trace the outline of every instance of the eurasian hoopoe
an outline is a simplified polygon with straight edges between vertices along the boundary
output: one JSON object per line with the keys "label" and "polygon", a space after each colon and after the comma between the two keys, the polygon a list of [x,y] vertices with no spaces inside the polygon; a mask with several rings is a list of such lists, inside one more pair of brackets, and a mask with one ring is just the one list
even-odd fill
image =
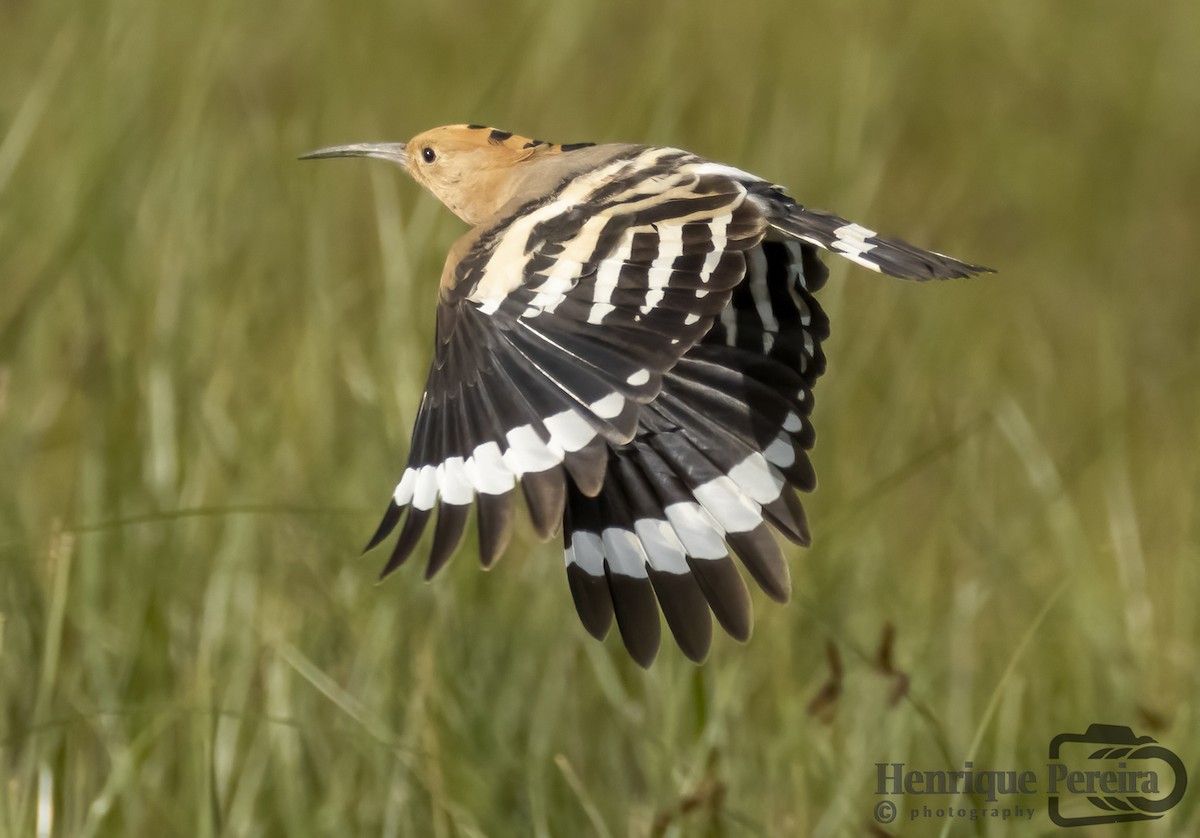
{"label": "eurasian hoopoe", "polygon": [[964,277],[987,269],[893,240],[831,214],[804,208],[769,181],[678,149],[624,144],[551,144],[476,125],[434,128],[406,143],[345,145],[312,152],[307,158],[371,156],[398,164],[473,228],[452,247],[442,274],[437,312],[436,349],[413,432],[408,463],[368,551],[388,536],[408,511],[383,576],[400,566],[413,551],[436,506],[437,514],[426,577],[434,575],[457,549],[474,502],[482,564],[489,567],[505,549],[511,531],[513,493],[520,486],[535,530],[545,540],[562,524],[568,582],[581,622],[594,637],[604,638],[614,617],[625,645],[638,664],[649,666],[660,644],[659,605],[679,646],[691,660],[702,661],[711,643],[710,611],[729,634],[744,642],[752,630],[751,601],[730,549],[769,597],[782,602],[790,597],[790,573],[770,528],[805,546],[810,534],[796,491],[812,491],[816,480],[806,451],[814,444],[812,388],[826,365],[821,348],[829,323],[813,296],[828,276],[816,250],[827,249],[872,270],[907,279]]}

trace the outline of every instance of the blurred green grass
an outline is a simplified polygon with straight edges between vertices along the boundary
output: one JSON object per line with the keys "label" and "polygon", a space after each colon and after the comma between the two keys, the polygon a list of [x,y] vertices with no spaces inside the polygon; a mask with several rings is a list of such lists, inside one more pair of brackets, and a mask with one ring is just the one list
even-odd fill
{"label": "blurred green grass", "polygon": [[[746,5],[669,2],[367,4],[17,0],[0,11],[0,835],[383,835],[852,835],[869,829],[875,764],[1041,766],[1050,737],[1098,721],[1131,724],[1175,749],[1199,777],[1200,516],[1200,338],[1200,154],[1200,7],[1180,0],[1135,4],[781,2]],[[758,598],[756,637],[745,647],[722,638],[701,670],[666,648],[648,674],[577,627],[556,549],[521,531],[502,564],[486,575],[464,554],[428,586],[411,567],[375,588],[379,558],[355,559],[400,470],[430,350],[435,279],[460,223],[382,164],[298,164],[298,153],[333,143],[404,138],[434,125],[469,120],[555,140],[635,141],[682,146],[788,184],[799,200],[1000,270],[999,276],[933,287],[898,283],[838,264],[821,300],[833,320],[829,374],[818,389],[814,547],[793,555],[795,602],[783,609]],[[888,623],[911,694],[894,706],[873,657]],[[1200,831],[1196,794],[1157,824],[1082,834],[1172,835]],[[827,643],[838,648],[846,673],[829,722],[805,711],[828,677]],[[951,823],[946,834],[1006,834],[1015,826]],[[938,834],[940,822],[896,828],[897,834]]]}

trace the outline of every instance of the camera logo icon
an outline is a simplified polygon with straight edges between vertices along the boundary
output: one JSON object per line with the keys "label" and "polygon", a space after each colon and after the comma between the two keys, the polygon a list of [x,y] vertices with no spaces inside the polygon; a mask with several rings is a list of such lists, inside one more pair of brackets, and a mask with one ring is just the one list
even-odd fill
{"label": "camera logo icon", "polygon": [[1053,738],[1049,746],[1048,783],[1048,811],[1052,822],[1063,827],[1096,825],[1159,819],[1182,799],[1187,787],[1187,773],[1184,765],[1177,755],[1148,736],[1137,737],[1130,727],[1092,723],[1084,733],[1062,733]]}

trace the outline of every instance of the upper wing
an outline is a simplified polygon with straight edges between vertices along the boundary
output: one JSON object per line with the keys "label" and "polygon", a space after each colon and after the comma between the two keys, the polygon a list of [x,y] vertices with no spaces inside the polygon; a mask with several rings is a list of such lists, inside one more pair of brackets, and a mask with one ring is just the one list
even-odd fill
{"label": "upper wing", "polygon": [[630,655],[645,667],[654,659],[660,641],[659,608],[682,651],[693,661],[703,661],[712,640],[712,615],[735,639],[748,639],[752,623],[751,599],[731,556],[735,556],[769,597],[785,602],[790,592],[789,570],[771,528],[798,544],[810,542],[803,507],[793,490],[808,491],[815,487],[815,475],[807,453],[815,438],[809,414],[813,407],[813,387],[825,367],[821,343],[828,334],[828,321],[814,296],[828,275],[813,246],[768,232],[757,246],[745,252],[748,270],[710,330],[664,377],[662,393],[642,411],[637,438],[630,444],[611,447],[603,492],[592,498],[570,486],[564,523],[565,561],[569,585],[580,619],[591,634],[602,639],[615,620]]}
{"label": "upper wing", "polygon": [[408,464],[369,550],[393,531],[406,507],[409,511],[384,574],[398,566],[412,552],[436,505],[438,516],[427,576],[447,561],[462,537],[471,503],[476,501],[482,561],[487,565],[504,550],[512,517],[511,494],[520,484],[537,532],[547,538],[561,522],[568,474],[585,494],[601,491],[607,456],[605,441],[628,442],[637,430],[639,405],[656,398],[664,375],[709,329],[747,270],[744,251],[758,244],[767,224],[739,181],[689,164],[683,153],[662,149],[633,149],[628,155],[573,178],[554,194],[473,235],[471,248],[448,271],[439,305],[436,352],[414,428]]}

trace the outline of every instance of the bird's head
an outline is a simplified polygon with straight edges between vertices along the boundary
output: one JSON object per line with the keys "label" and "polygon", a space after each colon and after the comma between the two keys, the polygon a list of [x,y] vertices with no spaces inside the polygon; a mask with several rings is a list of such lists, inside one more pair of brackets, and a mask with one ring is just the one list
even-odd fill
{"label": "bird's head", "polygon": [[563,151],[563,147],[479,125],[453,125],[436,128],[422,133],[406,143],[363,143],[326,148],[304,155],[302,159],[361,156],[387,160],[399,165],[468,224],[477,225],[492,216],[513,197],[517,190],[520,178],[514,168],[536,156]]}

